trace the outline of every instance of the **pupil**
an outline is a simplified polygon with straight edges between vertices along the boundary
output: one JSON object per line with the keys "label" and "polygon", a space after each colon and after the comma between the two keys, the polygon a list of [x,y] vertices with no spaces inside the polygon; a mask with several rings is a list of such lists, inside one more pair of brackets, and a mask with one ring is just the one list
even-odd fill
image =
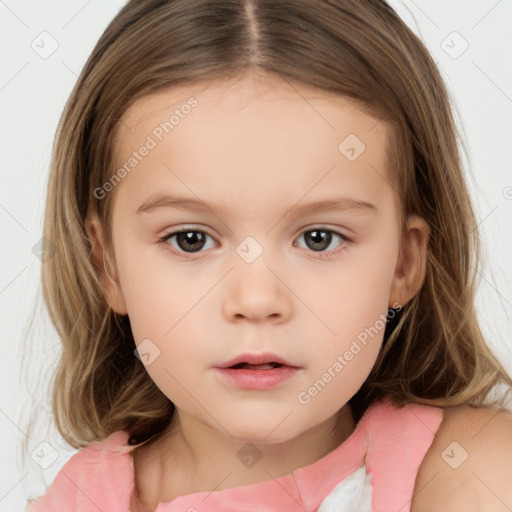
{"label": "pupil", "polygon": [[312,249],[317,249],[321,250],[327,248],[331,241],[332,235],[330,232],[323,230],[315,230],[308,232],[311,235],[306,236],[306,240],[310,239],[313,240],[313,244],[307,243],[308,247]]}
{"label": "pupil", "polygon": [[192,231],[190,232],[182,232],[177,234],[177,243],[179,244],[180,248],[186,251],[192,252],[196,249],[200,249],[204,244],[204,235],[196,231]]}

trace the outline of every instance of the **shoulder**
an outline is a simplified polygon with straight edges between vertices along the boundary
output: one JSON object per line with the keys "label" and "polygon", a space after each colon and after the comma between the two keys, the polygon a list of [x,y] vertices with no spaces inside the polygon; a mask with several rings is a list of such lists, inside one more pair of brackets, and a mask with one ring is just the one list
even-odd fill
{"label": "shoulder", "polygon": [[77,511],[86,509],[89,498],[98,504],[105,504],[105,488],[119,483],[119,479],[126,476],[127,471],[122,471],[125,466],[129,469],[129,458],[122,455],[129,452],[125,444],[128,434],[123,431],[118,431],[104,440],[88,445],[74,453],[63,465],[43,495],[37,498],[28,500],[25,512],[44,512],[62,509],[63,503],[70,509]]}
{"label": "shoulder", "polygon": [[411,512],[434,512],[443,510],[471,512],[490,510],[497,512],[512,510],[512,489],[510,473],[512,450],[512,413],[507,411],[500,412],[493,408],[474,408],[466,406],[443,408],[443,419],[431,445],[424,458],[417,474],[411,507]]}

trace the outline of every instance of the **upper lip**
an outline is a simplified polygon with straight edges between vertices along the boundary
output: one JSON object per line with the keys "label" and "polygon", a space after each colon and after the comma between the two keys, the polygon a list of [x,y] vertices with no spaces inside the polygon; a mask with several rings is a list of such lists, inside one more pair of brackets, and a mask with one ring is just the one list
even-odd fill
{"label": "upper lip", "polygon": [[258,364],[262,364],[269,363],[273,362],[292,367],[299,367],[275,354],[270,353],[254,354],[249,353],[245,353],[238,356],[226,362],[216,365],[217,368],[227,368],[234,365],[241,363]]}

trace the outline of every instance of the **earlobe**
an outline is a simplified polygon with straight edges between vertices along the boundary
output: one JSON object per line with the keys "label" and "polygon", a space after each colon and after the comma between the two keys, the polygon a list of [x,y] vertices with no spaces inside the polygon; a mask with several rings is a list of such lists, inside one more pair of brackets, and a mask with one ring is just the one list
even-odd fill
{"label": "earlobe", "polygon": [[418,293],[422,286],[425,278],[427,255],[427,245],[430,232],[430,228],[428,224],[422,217],[416,216],[410,216],[408,219],[399,256],[397,261],[389,298],[389,307],[397,303],[402,307],[407,303]]}
{"label": "earlobe", "polygon": [[91,258],[93,265],[102,286],[104,297],[109,307],[117,313],[123,315],[127,315],[127,309],[123,294],[119,283],[114,274],[105,242],[105,238],[103,226],[96,212],[88,213],[85,223],[86,231],[90,241],[92,249]]}

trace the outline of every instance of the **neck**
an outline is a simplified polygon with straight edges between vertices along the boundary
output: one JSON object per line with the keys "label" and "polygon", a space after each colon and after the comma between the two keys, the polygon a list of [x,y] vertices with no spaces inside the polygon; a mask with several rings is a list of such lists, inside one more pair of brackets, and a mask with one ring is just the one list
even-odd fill
{"label": "neck", "polygon": [[350,407],[346,405],[336,415],[293,438],[281,443],[249,443],[228,437],[206,425],[180,412],[175,414],[168,429],[158,440],[145,448],[143,444],[133,452],[136,474],[136,481],[141,502],[144,510],[153,510],[161,502],[168,502],[179,496],[203,491],[220,490],[228,488],[249,485],[290,474],[297,469],[312,464],[334,450],[350,436],[356,427]]}

